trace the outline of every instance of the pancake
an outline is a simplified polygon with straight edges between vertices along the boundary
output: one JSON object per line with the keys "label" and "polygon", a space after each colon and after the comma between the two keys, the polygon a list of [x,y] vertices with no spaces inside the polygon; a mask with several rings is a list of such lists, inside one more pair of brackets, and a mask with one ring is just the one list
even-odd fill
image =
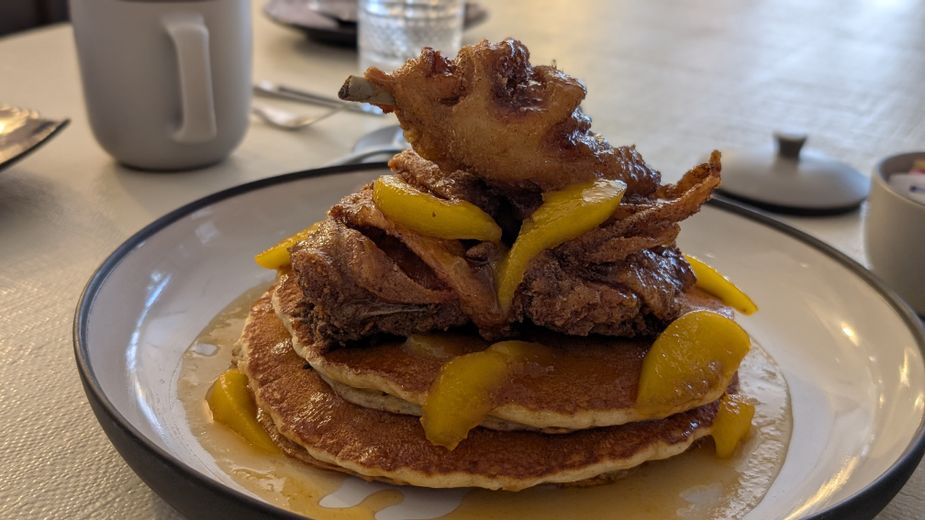
{"label": "pancake", "polygon": [[[523,428],[550,433],[616,425],[662,418],[718,400],[735,377],[720,382],[703,396],[664,410],[641,410],[636,407],[636,392],[643,359],[651,344],[652,338],[571,337],[544,333],[532,339],[553,348],[555,357],[549,365],[530,364],[507,379],[494,396],[495,402],[500,403],[482,425],[503,430]],[[399,413],[419,414],[428,392],[442,365],[455,356],[483,350],[489,344],[470,336],[465,341],[443,341],[440,348],[426,348],[417,343],[395,340],[325,351],[314,344],[309,328],[296,317],[301,315],[302,293],[293,275],[282,273],[271,298],[277,315],[290,332],[294,349],[304,359],[344,398],[356,404]],[[690,308],[706,308],[732,315],[731,311],[700,293],[693,292],[687,296]]]}
{"label": "pancake", "polygon": [[376,480],[434,488],[477,487],[490,489],[519,490],[545,483],[579,483],[629,469],[647,461],[667,458],[681,453],[697,440],[709,434],[718,409],[716,402],[662,419],[553,435],[527,431],[505,432],[476,427],[455,450],[449,451],[428,442],[418,419],[408,415],[392,414],[355,405],[338,396],[305,361],[294,352],[288,331],[277,317],[268,291],[254,305],[246,321],[240,344],[239,367],[247,376],[258,406],[272,421],[272,428],[267,428],[284,451],[307,462]]}
{"label": "pancake", "polygon": [[[422,408],[418,405],[379,391],[354,388],[338,382],[330,380],[319,374],[319,377],[327,383],[333,391],[348,402],[367,408],[393,413],[417,416],[422,416]],[[552,434],[569,432],[574,430],[559,428],[537,428],[488,416],[479,424],[487,428],[504,431],[529,430]]]}

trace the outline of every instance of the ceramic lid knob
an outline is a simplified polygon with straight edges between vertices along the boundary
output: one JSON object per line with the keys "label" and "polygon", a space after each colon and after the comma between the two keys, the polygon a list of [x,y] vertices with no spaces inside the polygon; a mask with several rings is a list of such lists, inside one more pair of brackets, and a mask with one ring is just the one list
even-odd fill
{"label": "ceramic lid knob", "polygon": [[796,133],[775,131],[773,135],[776,140],[778,148],[778,156],[795,160],[799,158],[800,152],[807,140],[808,136],[802,133]]}

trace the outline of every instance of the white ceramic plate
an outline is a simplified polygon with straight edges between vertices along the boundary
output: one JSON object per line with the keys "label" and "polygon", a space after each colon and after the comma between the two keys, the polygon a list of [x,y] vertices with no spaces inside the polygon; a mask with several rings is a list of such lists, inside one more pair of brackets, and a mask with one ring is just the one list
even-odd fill
{"label": "white ceramic plate", "polygon": [[[761,306],[761,311],[741,321],[780,364],[792,391],[794,426],[789,452],[773,487],[748,518],[812,517],[830,513],[838,517],[870,517],[882,508],[904,483],[925,450],[925,333],[913,314],[863,268],[822,243],[770,219],[725,202],[713,202],[683,225],[681,245],[686,252],[705,258],[745,288]],[[193,436],[175,392],[181,355],[214,315],[244,291],[273,276],[253,263],[252,253],[322,217],[329,205],[383,171],[382,164],[329,168],[266,179],[220,192],[166,215],[131,238],[107,259],[90,281],[79,304],[75,324],[75,352],[88,397],[105,431],[130,465],[153,488],[179,510],[195,518],[243,515],[288,516],[253,496],[221,472]]]}

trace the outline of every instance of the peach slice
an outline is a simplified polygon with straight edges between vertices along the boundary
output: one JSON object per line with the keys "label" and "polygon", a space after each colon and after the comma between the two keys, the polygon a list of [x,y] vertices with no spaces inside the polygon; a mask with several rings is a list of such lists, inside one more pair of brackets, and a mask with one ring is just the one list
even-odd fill
{"label": "peach slice", "polygon": [[721,400],[719,411],[714,421],[711,435],[714,440],[716,455],[720,458],[728,458],[732,456],[740,443],[749,433],[751,426],[751,422],[755,412],[755,406],[743,397],[737,394],[725,394]]}
{"label": "peach slice", "polygon": [[214,420],[228,427],[238,434],[254,447],[269,452],[275,452],[279,450],[256,419],[257,408],[253,398],[248,389],[246,375],[236,369],[229,369],[220,375],[209,390],[207,396],[207,401]]}
{"label": "peach slice", "polygon": [[718,387],[727,385],[750,347],[750,337],[735,321],[714,312],[701,310],[688,313],[673,321],[656,339],[643,360],[637,395],[637,403],[641,408],[650,409],[655,413],[670,412],[696,403]]}
{"label": "peach slice", "polygon": [[685,254],[685,258],[691,266],[697,278],[696,286],[719,299],[725,304],[747,315],[754,314],[758,309],[749,296],[713,267],[693,256]]}
{"label": "peach slice", "polygon": [[456,357],[442,366],[439,374],[431,386],[424,406],[421,420],[427,439],[433,444],[452,450],[467,437],[470,430],[482,422],[495,405],[492,394],[518,364],[530,361],[541,361],[551,355],[548,348],[540,344],[514,340],[497,342],[485,350]]}
{"label": "peach slice", "polygon": [[574,185],[558,191],[543,193],[543,203],[523,223],[517,238],[508,253],[498,266],[496,281],[499,302],[503,311],[508,313],[515,293],[522,280],[532,259],[544,250],[552,248],[579,236],[603,223],[617,208],[626,189],[626,184],[618,180],[601,179],[596,181]]}
{"label": "peach slice", "polygon": [[310,226],[283,240],[255,256],[255,262],[260,266],[269,269],[276,269],[286,266],[290,264],[290,256],[289,249],[296,244],[308,238],[320,226],[320,222],[316,222]]}
{"label": "peach slice", "polygon": [[462,200],[445,200],[418,190],[394,175],[387,175],[377,178],[373,185],[373,199],[376,205],[388,219],[400,225],[426,236],[445,239],[468,239],[495,242],[500,240],[502,231],[492,217],[470,202]]}

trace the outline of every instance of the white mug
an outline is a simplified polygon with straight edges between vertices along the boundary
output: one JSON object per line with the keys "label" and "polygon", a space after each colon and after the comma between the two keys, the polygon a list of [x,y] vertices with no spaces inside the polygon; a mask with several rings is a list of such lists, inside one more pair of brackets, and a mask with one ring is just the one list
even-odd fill
{"label": "white mug", "polygon": [[881,161],[874,169],[865,222],[865,246],[872,270],[903,298],[920,315],[925,316],[925,205],[899,192],[890,185],[888,179],[891,174],[908,172],[916,159],[925,159],[925,152],[891,156]]}
{"label": "white mug", "polygon": [[239,144],[247,128],[249,117],[252,43],[249,0],[69,0],[86,106],[95,138],[109,154],[126,165],[142,169],[165,170],[189,169],[208,165],[222,160]]}

